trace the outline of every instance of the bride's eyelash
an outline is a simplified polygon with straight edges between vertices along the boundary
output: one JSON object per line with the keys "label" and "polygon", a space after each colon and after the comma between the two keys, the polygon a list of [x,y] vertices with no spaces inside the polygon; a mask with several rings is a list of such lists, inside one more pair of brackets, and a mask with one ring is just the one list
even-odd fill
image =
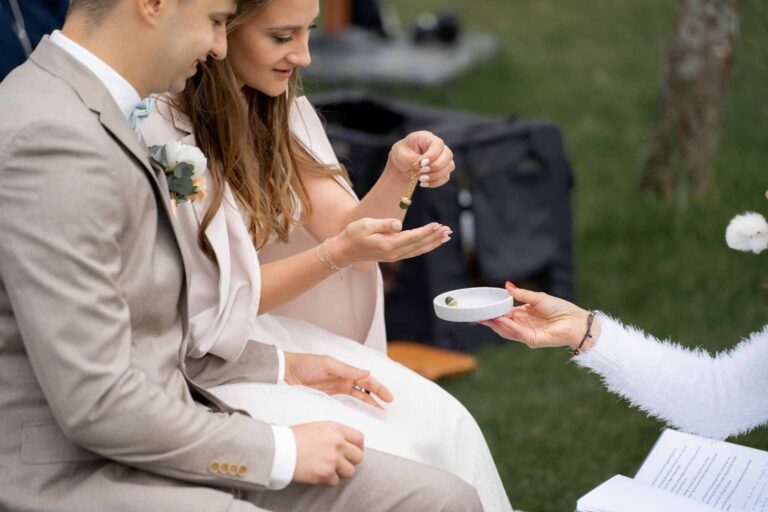
{"label": "bride's eyelash", "polygon": [[[278,36],[277,35],[273,36],[273,38],[278,44],[285,44],[293,40],[293,36]],[[318,28],[318,24],[313,24],[308,27],[310,31]]]}

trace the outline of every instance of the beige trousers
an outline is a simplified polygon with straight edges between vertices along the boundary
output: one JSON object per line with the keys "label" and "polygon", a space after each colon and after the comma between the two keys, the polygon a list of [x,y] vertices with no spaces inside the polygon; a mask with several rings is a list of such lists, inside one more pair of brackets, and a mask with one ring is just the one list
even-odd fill
{"label": "beige trousers", "polygon": [[314,512],[338,511],[345,512],[477,512],[483,511],[476,489],[457,477],[439,469],[367,448],[364,461],[357,466],[356,474],[335,487],[316,485],[294,484],[283,490],[248,494],[248,500],[252,503],[236,500],[229,512],[254,512],[264,510],[256,506],[275,512],[291,511]]}

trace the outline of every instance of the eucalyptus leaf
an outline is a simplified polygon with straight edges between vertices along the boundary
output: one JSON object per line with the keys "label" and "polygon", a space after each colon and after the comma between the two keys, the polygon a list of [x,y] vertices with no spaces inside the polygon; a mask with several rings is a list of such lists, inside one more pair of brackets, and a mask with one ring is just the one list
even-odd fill
{"label": "eucalyptus leaf", "polygon": [[174,175],[168,177],[169,190],[182,197],[182,198],[195,193],[196,189],[191,180],[191,173],[190,175],[178,177]]}
{"label": "eucalyptus leaf", "polygon": [[180,178],[188,178],[191,180],[194,174],[194,166],[186,162],[181,162],[176,165],[173,173],[175,177]]}
{"label": "eucalyptus leaf", "polygon": [[163,165],[165,164],[165,147],[160,145],[154,145],[149,148],[149,154],[151,159]]}

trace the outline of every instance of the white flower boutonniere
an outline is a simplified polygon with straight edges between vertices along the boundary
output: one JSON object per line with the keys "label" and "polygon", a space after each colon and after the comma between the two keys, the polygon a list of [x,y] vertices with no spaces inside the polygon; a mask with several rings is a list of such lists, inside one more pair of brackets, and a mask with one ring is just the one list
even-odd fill
{"label": "white flower boutonniere", "polygon": [[201,176],[207,168],[207,160],[203,153],[196,147],[175,141],[164,145],[158,145],[148,148],[151,161],[165,173],[173,206],[189,201],[200,201],[205,197],[206,187],[205,177]]}

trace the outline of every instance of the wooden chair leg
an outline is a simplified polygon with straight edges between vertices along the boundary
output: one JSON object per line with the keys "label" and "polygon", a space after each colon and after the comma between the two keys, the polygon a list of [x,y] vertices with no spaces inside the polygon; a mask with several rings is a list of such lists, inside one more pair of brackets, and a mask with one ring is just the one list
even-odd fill
{"label": "wooden chair leg", "polygon": [[456,376],[473,371],[477,368],[478,364],[473,356],[460,352],[443,349],[419,343],[400,341],[389,341],[388,346],[388,356],[393,360],[400,363],[430,380],[436,380],[441,377]]}

